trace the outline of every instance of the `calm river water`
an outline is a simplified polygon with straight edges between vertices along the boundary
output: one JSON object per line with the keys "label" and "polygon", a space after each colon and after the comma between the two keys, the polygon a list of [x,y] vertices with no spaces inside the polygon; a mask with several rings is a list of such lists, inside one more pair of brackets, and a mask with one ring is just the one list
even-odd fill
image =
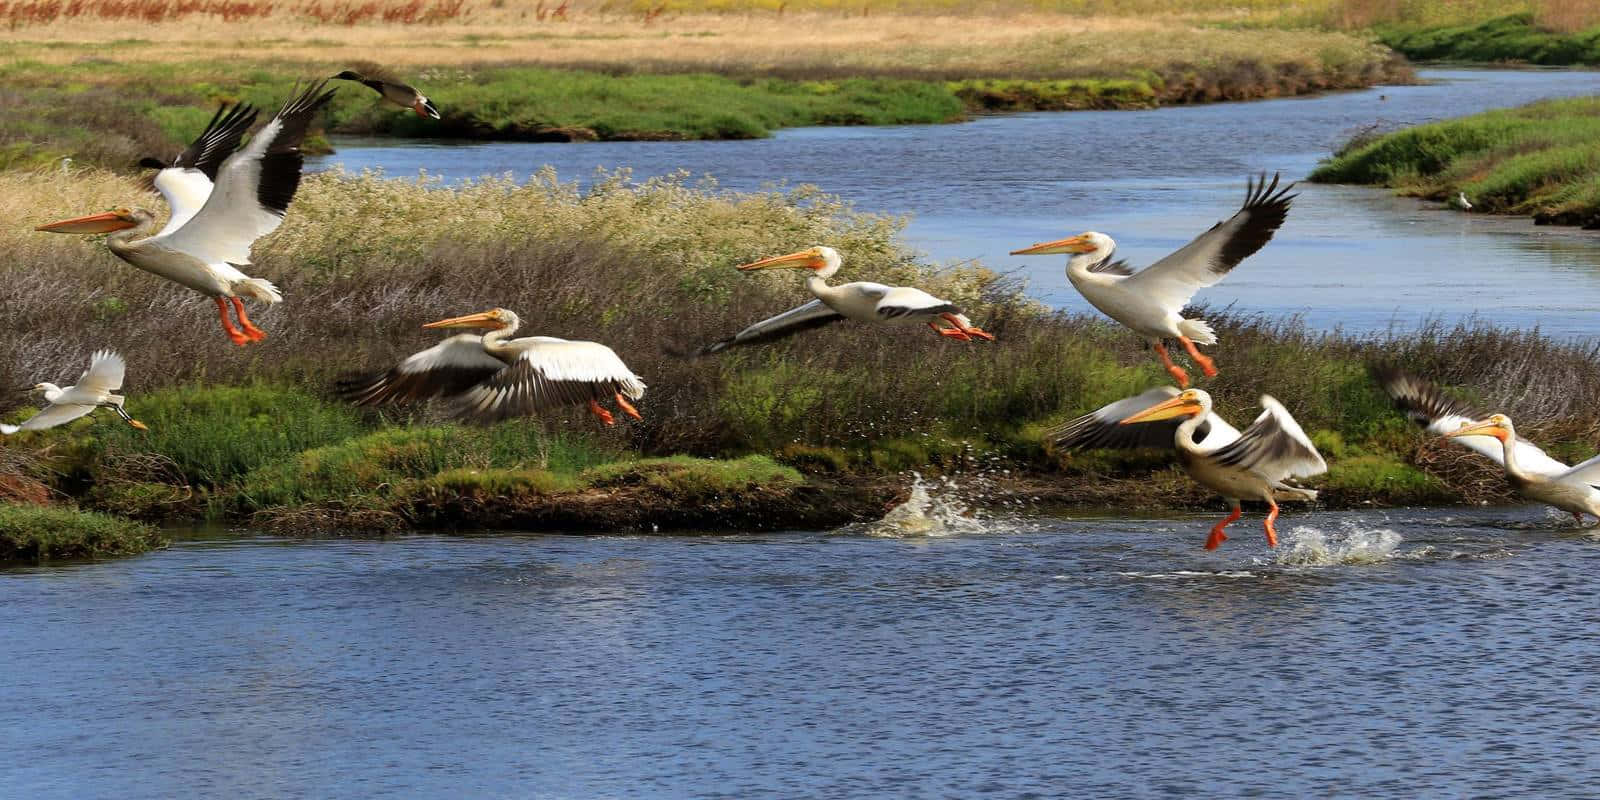
{"label": "calm river water", "polygon": [[0,772],[7,797],[953,797],[1593,797],[1600,780],[1600,661],[1594,627],[1600,542],[1535,509],[1441,509],[1424,512],[1290,514],[1277,553],[1266,550],[1253,514],[1214,555],[1199,547],[1216,514],[1162,519],[1085,519],[963,524],[955,535],[891,537],[864,530],[710,537],[407,537],[383,541],[306,541],[200,536],[160,553],[116,562],[0,572],[0,742],[8,756]]}
{"label": "calm river water", "polygon": [[[1254,512],[1217,553],[1199,547],[1216,513],[1159,518],[962,518],[938,502],[893,524],[833,531],[707,537],[415,536],[376,541],[288,540],[219,531],[193,533],[165,552],[103,563],[0,570],[0,796],[11,797],[1030,797],[1593,797],[1600,782],[1600,650],[1595,644],[1600,541],[1539,508],[1289,513],[1277,552],[1265,548]],[[1443,83],[1294,100],[1128,113],[1011,116],[941,127],[789,131],[765,142],[347,148],[332,160],[408,173],[420,164],[452,178],[556,163],[567,176],[626,163],[649,175],[684,166],[744,189],[779,175],[841,192],[866,208],[918,213],[910,237],[941,258],[975,258],[1027,270],[1039,295],[1071,307],[1056,259],[1006,261],[1005,249],[1089,227],[1113,232],[1139,262],[1169,250],[1232,209],[1245,172],[1276,168],[1298,176],[1349,129],[1380,118],[1397,124],[1596,88],[1600,76],[1584,72],[1431,73]],[[1212,302],[1364,330],[1482,308],[1449,292],[1464,285],[1502,291],[1508,320],[1581,336],[1600,301],[1600,253],[1590,236],[1448,213],[1370,191],[1308,186],[1280,239],[1207,296]]]}
{"label": "calm river water", "polygon": [[[1269,101],[1120,112],[1041,113],[990,117],[959,125],[784,130],[770,140],[716,142],[439,144],[343,141],[340,152],[319,163],[407,176],[422,170],[454,180],[504,172],[523,177],[547,163],[566,179],[588,178],[596,168],[631,167],[640,178],[682,170],[715,177],[726,188],[752,190],[774,181],[815,184],[867,210],[914,214],[907,239],[939,260],[973,259],[1027,277],[1033,294],[1059,307],[1089,310],[1064,277],[1065,257],[1010,257],[1010,249],[1091,229],[1111,234],[1136,266],[1151,263],[1238,209],[1246,174],[1277,170],[1298,179],[1352,133],[1370,124],[1398,127],[1551,97],[1600,92],[1600,71],[1422,71],[1432,84]],[[1313,328],[1365,331],[1414,326],[1426,316],[1456,319],[1474,315],[1563,337],[1594,337],[1600,300],[1600,233],[1534,227],[1530,221],[1473,216],[1364,188],[1305,185],[1293,212],[1273,243],[1200,298],[1211,306],[1272,315],[1300,314]]]}

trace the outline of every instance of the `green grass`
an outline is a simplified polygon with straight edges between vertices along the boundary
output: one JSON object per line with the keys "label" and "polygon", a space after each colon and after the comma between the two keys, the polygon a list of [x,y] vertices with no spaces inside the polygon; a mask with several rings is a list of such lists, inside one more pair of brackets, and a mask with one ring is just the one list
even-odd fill
{"label": "green grass", "polygon": [[166,545],[166,539],[152,526],[106,514],[56,507],[0,504],[0,562],[37,562],[133,555]]}
{"label": "green grass", "polygon": [[1535,103],[1402,130],[1347,149],[1318,167],[1311,175],[1313,181],[1378,185],[1399,189],[1402,193],[1442,200],[1464,190],[1478,212],[1532,215],[1543,221],[1574,224],[1600,223],[1600,98],[1576,98]]}
{"label": "green grass", "polygon": [[1570,33],[1549,30],[1537,26],[1532,13],[1518,13],[1476,23],[1429,27],[1406,25],[1381,25],[1376,30],[1378,40],[1412,60],[1492,63],[1499,62],[1524,63],[1553,66],[1600,65],[1600,26]]}

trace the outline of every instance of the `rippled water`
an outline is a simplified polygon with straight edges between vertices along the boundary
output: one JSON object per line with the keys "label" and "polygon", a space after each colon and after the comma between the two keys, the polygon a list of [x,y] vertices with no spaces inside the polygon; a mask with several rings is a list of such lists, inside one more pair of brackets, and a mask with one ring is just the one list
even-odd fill
{"label": "rippled water", "polygon": [[240,539],[202,534],[161,553],[110,563],[0,571],[0,741],[8,755],[0,777],[12,797],[341,796],[739,797],[1205,796],[1588,797],[1600,783],[1600,678],[1594,632],[1600,542],[1536,508],[1286,515],[1277,552],[1266,549],[1254,514],[1216,554],[1199,547],[1216,513],[1156,519],[987,519],[976,529],[944,536],[880,535],[875,530],[720,537],[406,537],[384,541]]}
{"label": "rippled water", "polygon": [[[1088,310],[1064,277],[1064,257],[1010,257],[1009,250],[1093,228],[1113,235],[1132,264],[1148,265],[1238,208],[1246,173],[1275,169],[1297,178],[1363,125],[1397,127],[1550,97],[1600,92],[1600,72],[1429,70],[1421,74],[1435,83],[1262,102],[1165,108],[1151,111],[1023,114],[982,118],[967,124],[873,128],[813,128],[780,131],[774,139],[736,142],[502,143],[461,145],[343,141],[339,153],[319,163],[414,176],[420,168],[452,180],[507,172],[521,177],[548,163],[567,179],[585,179],[597,168],[631,167],[639,177],[683,171],[713,175],[729,189],[756,189],[769,182],[813,183],[868,210],[915,214],[908,240],[941,260],[973,259],[1027,277],[1033,294],[1062,308]],[[1307,185],[1275,242],[1201,297],[1210,306],[1276,315],[1299,314],[1314,328],[1365,331],[1412,327],[1428,315],[1455,320],[1472,314],[1565,337],[1594,337],[1593,309],[1600,307],[1600,234],[1535,226],[1526,219],[1492,219],[1359,188]]]}

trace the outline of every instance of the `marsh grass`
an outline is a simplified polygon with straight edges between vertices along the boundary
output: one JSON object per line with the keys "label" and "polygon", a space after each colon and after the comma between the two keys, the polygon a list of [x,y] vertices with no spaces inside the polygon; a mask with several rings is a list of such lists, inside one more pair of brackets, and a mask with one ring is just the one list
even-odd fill
{"label": "marsh grass", "polygon": [[1414,127],[1384,135],[1359,146],[1345,148],[1311,174],[1312,181],[1371,184],[1394,187],[1403,193],[1442,200],[1464,190],[1477,211],[1533,215],[1539,221],[1600,226],[1600,98],[1575,98],[1542,102]]}
{"label": "marsh grass", "polygon": [[0,562],[37,562],[133,555],[163,546],[167,541],[157,529],[147,524],[100,513],[71,509],[0,503]]}
{"label": "marsh grass", "polygon": [[[1051,454],[1041,438],[1048,426],[1165,380],[1138,338],[1096,317],[1050,313],[980,266],[940,269],[922,262],[897,239],[901,220],[857,212],[811,189],[743,195],[673,177],[634,183],[622,174],[602,176],[585,192],[544,172],[524,185],[500,178],[462,187],[336,174],[309,176],[282,228],[256,246],[256,271],[279,284],[287,301],[253,314],[271,336],[261,345],[236,349],[221,335],[208,302],[118,262],[97,241],[30,232],[32,223],[126,202],[140,191],[135,181],[103,172],[62,177],[46,172],[0,174],[0,212],[20,222],[0,235],[13,260],[0,266],[0,386],[74,378],[92,349],[113,345],[127,356],[129,409],[153,429],[145,435],[106,415],[6,442],[52,464],[63,490],[130,514],[147,505],[235,515],[312,506],[379,515],[455,496],[533,496],[629,481],[673,481],[680,500],[696,483],[718,487],[718,462],[697,465],[680,481],[677,462],[637,462],[638,458],[761,456],[820,475],[884,476],[908,469],[957,471],[997,461],[1032,471],[1146,473],[1166,469],[1163,458]],[[1419,461],[1419,438],[1366,376],[1368,363],[1390,360],[1462,389],[1483,406],[1513,414],[1526,434],[1576,458],[1594,452],[1600,415],[1600,372],[1591,349],[1475,322],[1386,336],[1353,337],[1310,333],[1296,322],[1208,313],[1224,342],[1221,378],[1206,382],[1228,419],[1247,425],[1265,392],[1282,399],[1311,434],[1363,469],[1332,484],[1352,503],[1369,477],[1407,499],[1483,477],[1464,462]],[[370,412],[342,406],[331,395],[331,382],[342,373],[384,367],[438,340],[422,322],[496,306],[518,310],[531,333],[597,340],[612,346],[648,384],[643,421],[603,429],[579,409],[482,429],[444,424],[427,405]],[[774,344],[692,361],[663,352],[710,341],[807,298],[795,274],[739,274],[735,264],[817,243],[835,245],[846,257],[841,278],[916,284],[955,301],[1000,341],[957,344],[915,325],[880,330],[848,323]],[[733,483],[789,485],[770,460],[733,466]],[[1443,482],[1431,485],[1406,471],[1417,465]]]}

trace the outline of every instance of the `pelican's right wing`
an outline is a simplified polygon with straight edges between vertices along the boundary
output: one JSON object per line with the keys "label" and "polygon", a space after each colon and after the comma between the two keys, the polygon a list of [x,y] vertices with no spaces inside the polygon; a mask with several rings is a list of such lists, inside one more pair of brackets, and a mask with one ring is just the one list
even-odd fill
{"label": "pelican's right wing", "polygon": [[412,401],[462,393],[506,368],[506,363],[484,351],[481,335],[459,334],[448,338],[433,347],[414,354],[389,370],[375,373],[347,377],[336,382],[336,391],[344,398],[358,405],[375,405],[398,401]]}
{"label": "pelican's right wing", "polygon": [[698,357],[719,353],[729,348],[768,342],[844,320],[844,317],[818,300],[814,300],[806,304],[753,324],[730,337],[705,346],[687,355]]}
{"label": "pelican's right wing", "polygon": [[1263,173],[1259,181],[1248,180],[1246,197],[1242,208],[1227,220],[1218,223],[1180,249],[1126,279],[1124,286],[1157,299],[1164,308],[1177,311],[1187,304],[1198,289],[1213,285],[1246,258],[1260,250],[1271,238],[1284,221],[1295,194],[1288,194],[1294,183],[1279,189],[1279,176],[1275,174],[1269,185]]}
{"label": "pelican's right wing", "polygon": [[11,434],[21,431],[41,430],[51,428],[80,418],[92,412],[96,406],[88,405],[51,405],[19,425],[8,425],[0,424],[0,434]]}
{"label": "pelican's right wing", "polygon": [[[1397,368],[1389,367],[1374,367],[1373,377],[1407,417],[1431,434],[1442,436],[1472,422],[1485,418],[1487,414],[1446,393],[1438,386]],[[1554,478],[1582,469],[1593,469],[1596,465],[1586,462],[1573,469],[1546,454],[1538,446],[1519,437],[1515,445],[1516,459],[1521,468],[1530,472]],[[1488,435],[1469,435],[1449,440],[1504,466],[1504,450],[1499,441]],[[1600,474],[1585,477],[1600,479]]]}
{"label": "pelican's right wing", "polygon": [[1220,448],[1211,451],[1208,455],[1218,463],[1248,469],[1275,482],[1290,477],[1308,477],[1326,472],[1328,466],[1295,419],[1274,397],[1264,395],[1259,399],[1265,411],[1235,440]]}
{"label": "pelican's right wing", "polygon": [[230,106],[224,103],[214,114],[204,131],[182,152],[172,164],[159,169],[152,182],[166,200],[170,211],[168,222],[157,235],[175,230],[189,221],[204,205],[210,194],[222,163],[238,148],[243,136],[255,122],[258,112],[251,106],[240,104]]}
{"label": "pelican's right wing", "polygon": [[[1144,448],[1173,449],[1175,431],[1184,420],[1174,419],[1123,425],[1120,421],[1178,395],[1178,390],[1170,386],[1159,386],[1135,396],[1116,401],[1047,431],[1045,435],[1056,447],[1066,449],[1140,449]],[[1238,438],[1239,432],[1215,414],[1211,414],[1195,431],[1196,442],[1205,447],[1215,447]]]}

